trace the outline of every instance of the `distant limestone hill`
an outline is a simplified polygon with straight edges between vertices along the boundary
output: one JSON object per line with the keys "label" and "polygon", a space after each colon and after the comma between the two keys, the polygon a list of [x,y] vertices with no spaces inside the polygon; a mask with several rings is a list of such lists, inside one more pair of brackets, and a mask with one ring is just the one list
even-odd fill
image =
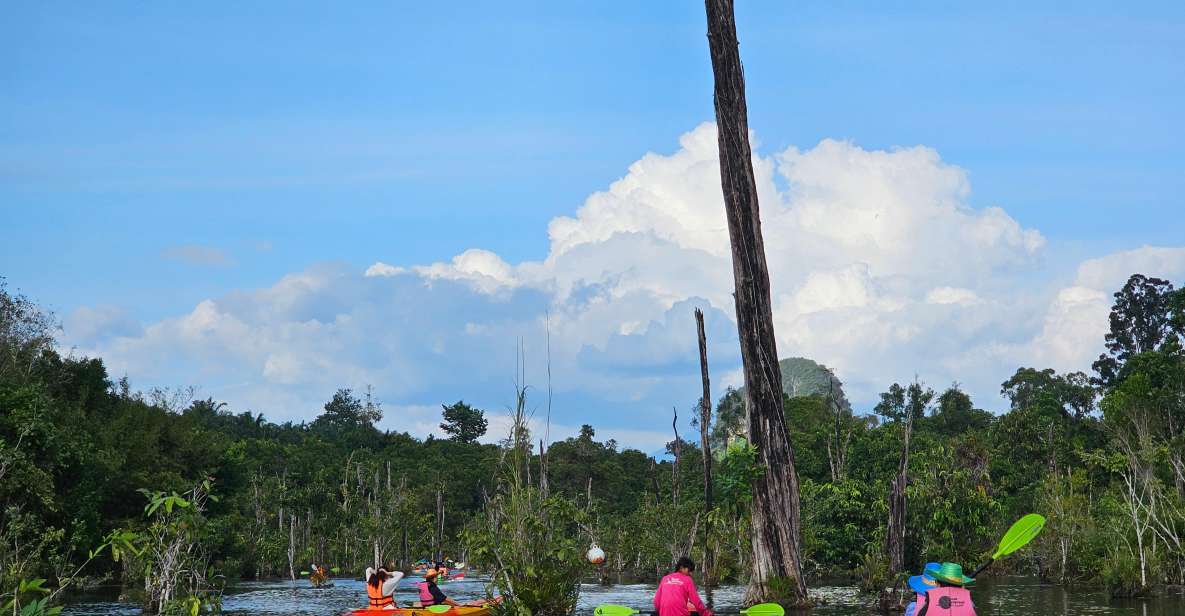
{"label": "distant limestone hill", "polygon": [[[792,357],[780,360],[779,365],[781,374],[783,391],[788,397],[828,396],[837,403],[843,413],[851,414],[852,408],[843,390],[842,383],[829,368],[810,359],[799,357]],[[712,448],[716,451],[722,451],[731,435],[742,435],[746,432],[743,391],[743,387],[737,390],[731,390],[724,394],[718,402],[711,432]]]}
{"label": "distant limestone hill", "polygon": [[783,391],[790,397],[810,396],[814,395],[831,396],[839,405],[843,409],[850,412],[851,406],[843,390],[842,382],[825,366],[807,358],[797,357],[792,357],[780,360],[779,365],[781,374]]}

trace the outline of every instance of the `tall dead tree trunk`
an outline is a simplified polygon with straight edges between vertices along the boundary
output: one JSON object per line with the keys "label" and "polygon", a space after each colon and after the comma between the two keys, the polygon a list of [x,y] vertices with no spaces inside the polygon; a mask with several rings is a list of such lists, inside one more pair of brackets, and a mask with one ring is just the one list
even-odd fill
{"label": "tall dead tree trunk", "polygon": [[650,472],[652,483],[652,487],[654,495],[654,503],[656,507],[660,504],[661,498],[661,494],[658,476],[657,475],[657,468],[655,458],[650,458]]}
{"label": "tall dead tree trunk", "polygon": [[673,415],[672,426],[675,438],[673,445],[673,449],[674,459],[672,467],[672,506],[677,508],[679,495],[679,473],[681,458],[681,440],[678,433],[677,426],[677,408],[673,407]]}
{"label": "tall dead tree trunk", "polygon": [[898,473],[891,483],[891,489],[889,497],[889,518],[886,539],[886,550],[889,560],[889,574],[894,577],[904,571],[905,518],[906,514],[906,497],[905,492],[908,479],[907,470],[913,419],[911,411],[905,420],[903,444]]}
{"label": "tall dead tree trunk", "polygon": [[835,379],[831,378],[829,384],[828,404],[834,412],[834,417],[832,433],[827,444],[828,463],[833,483],[840,483],[846,479],[846,474],[848,450],[853,432],[853,426],[850,415],[839,403],[835,394]]}
{"label": "tall dead tree trunk", "polygon": [[289,543],[287,552],[290,578],[294,583],[296,579],[295,561],[296,549],[296,537],[295,533],[296,521],[296,514],[290,514],[289,527]]}
{"label": "tall dead tree trunk", "polygon": [[540,467],[539,474],[539,487],[541,495],[545,498],[549,495],[549,488],[547,478],[547,455],[546,444],[544,440],[540,438],[540,448],[539,463]]}
{"label": "tall dead tree trunk", "polygon": [[438,486],[437,494],[436,513],[436,522],[434,536],[434,559],[437,561],[443,560],[442,547],[444,530],[444,511],[443,492],[442,488]]}
{"label": "tall dead tree trunk", "polygon": [[703,458],[704,520],[704,553],[703,576],[705,586],[710,588],[712,584],[712,574],[714,570],[714,556],[710,540],[710,529],[711,519],[709,515],[713,507],[712,480],[712,454],[709,439],[711,416],[711,398],[703,311],[697,308],[694,313],[696,318],[698,343],[702,385],[703,389],[700,407],[700,441]]}
{"label": "tall dead tree trunk", "polygon": [[800,520],[799,486],[794,464],[794,456],[785,424],[782,387],[772,317],[770,285],[762,238],[758,198],[749,142],[744,80],[732,0],[706,0],[708,37],[715,84],[714,95],[717,124],[721,180],[732,253],[735,286],[734,297],[745,381],[745,394],[750,442],[758,448],[760,463],[768,470],[753,485],[752,516],[753,570],[745,597],[746,604],[772,601],[804,606],[810,603],[802,573],[799,548]]}

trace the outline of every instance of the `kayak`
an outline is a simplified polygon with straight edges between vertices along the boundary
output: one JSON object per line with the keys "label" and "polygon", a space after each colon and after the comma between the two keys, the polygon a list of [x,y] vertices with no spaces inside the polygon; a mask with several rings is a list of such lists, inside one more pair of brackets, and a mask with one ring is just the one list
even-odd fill
{"label": "kayak", "polygon": [[424,608],[413,607],[389,609],[357,609],[349,613],[353,616],[489,616],[492,609],[488,606],[471,606],[453,607],[450,611],[439,613],[431,612]]}

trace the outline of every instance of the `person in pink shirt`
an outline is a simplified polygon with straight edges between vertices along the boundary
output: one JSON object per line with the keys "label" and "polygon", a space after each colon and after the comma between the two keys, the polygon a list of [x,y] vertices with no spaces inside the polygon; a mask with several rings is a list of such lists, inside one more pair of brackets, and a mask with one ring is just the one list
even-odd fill
{"label": "person in pink shirt", "polygon": [[688,616],[693,609],[699,616],[712,616],[712,612],[705,606],[699,596],[694,582],[690,575],[695,570],[695,564],[690,558],[682,557],[677,562],[675,571],[663,577],[659,583],[654,599],[654,605],[658,616]]}

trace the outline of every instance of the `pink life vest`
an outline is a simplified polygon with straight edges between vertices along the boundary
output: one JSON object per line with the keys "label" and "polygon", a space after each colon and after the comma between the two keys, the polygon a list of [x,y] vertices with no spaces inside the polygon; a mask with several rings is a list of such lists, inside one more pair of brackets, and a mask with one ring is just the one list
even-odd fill
{"label": "pink life vest", "polygon": [[421,604],[426,607],[434,604],[435,600],[428,587],[428,582],[418,582],[417,586],[419,590],[419,596]]}
{"label": "pink life vest", "polygon": [[977,616],[974,607],[969,590],[961,587],[947,586],[929,590],[926,594],[925,607],[919,606],[917,614],[927,616]]}

